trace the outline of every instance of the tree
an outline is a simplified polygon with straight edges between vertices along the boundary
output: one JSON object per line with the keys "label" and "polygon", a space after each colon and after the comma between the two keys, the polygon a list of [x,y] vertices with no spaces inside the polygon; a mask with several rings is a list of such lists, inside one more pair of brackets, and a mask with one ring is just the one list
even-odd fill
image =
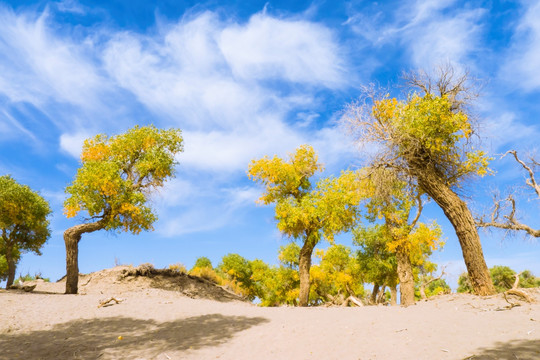
{"label": "tree", "polygon": [[69,219],[82,212],[88,215],[82,224],[73,226],[64,232],[64,238],[66,249],[66,294],[77,294],[78,282],[78,244],[83,234],[104,229],[110,231],[124,231],[137,234],[144,230],[153,230],[152,224],[157,218],[147,203],[149,194],[157,188],[162,186],[166,180],[174,175],[175,156],[183,150],[183,140],[179,129],[162,130],[151,126],[140,127],[136,126],[123,134],[109,137],[103,133],[85,141],[81,156],[81,165],[71,185],[66,188],[67,198],[64,203],[64,212]]}
{"label": "tree", "polygon": [[0,244],[0,255],[4,257],[7,268],[7,279],[6,288],[9,288],[13,283],[15,276],[16,266],[22,252],[30,251],[35,253],[41,255],[40,249],[50,236],[49,222],[47,218],[51,212],[48,202],[37,193],[31,190],[28,186],[18,184],[10,175],[0,176],[0,228],[2,232]]}
{"label": "tree", "polygon": [[[540,229],[535,229],[530,226],[519,221],[516,217],[516,201],[513,194],[509,194],[506,199],[502,200],[498,199],[495,195],[494,200],[494,205],[490,221],[486,221],[484,217],[477,219],[477,226],[482,227],[493,227],[510,231],[523,231],[533,237],[540,237]],[[528,176],[525,182],[536,194],[537,199],[540,200],[540,186],[537,182],[535,176],[535,171],[540,164],[531,156],[529,164],[519,158],[515,150],[511,150],[503,155],[512,154],[514,158],[522,167],[527,172]],[[502,215],[501,213],[505,208],[509,208],[509,213]]]}
{"label": "tree", "polygon": [[395,288],[399,282],[397,271],[397,266],[396,255],[388,250],[387,244],[389,240],[387,231],[385,230],[384,225],[377,224],[366,228],[360,226],[353,230],[353,242],[360,247],[356,254],[360,270],[366,282],[373,284],[373,289],[371,295],[371,303],[375,304],[379,302],[378,296],[380,292],[384,293],[384,289],[388,286],[391,288]]}
{"label": "tree", "polygon": [[[428,257],[432,251],[443,245],[440,239],[442,230],[434,223],[429,226],[418,222],[422,211],[422,200],[417,188],[400,180],[392,169],[380,168],[366,169],[362,181],[362,187],[366,193],[366,205],[367,213],[365,217],[373,223],[381,219],[385,221],[382,229],[388,251],[394,254],[397,265],[397,271],[400,288],[400,302],[404,307],[415,303],[415,277],[413,269],[413,261],[417,267],[423,265],[424,259]],[[417,209],[416,214],[411,220],[411,211],[415,205]],[[390,288],[395,294],[395,285]]]}
{"label": "tree", "polygon": [[212,269],[213,268],[212,263],[210,259],[206,257],[201,257],[197,258],[194,265],[192,269],[193,271],[193,268],[208,268]]}
{"label": "tree", "polygon": [[253,279],[258,285],[259,289],[259,297],[261,301],[260,306],[278,306],[283,304],[295,306],[298,304],[299,290],[299,280],[298,261],[300,248],[296,243],[292,242],[287,245],[280,247],[278,258],[280,262],[280,266],[269,266],[263,263],[259,260],[252,261]]}
{"label": "tree", "polygon": [[356,305],[361,304],[360,298],[364,296],[363,280],[359,265],[355,257],[351,255],[351,249],[343,245],[335,244],[325,250],[316,250],[316,256],[320,258],[320,264],[312,266],[310,275],[312,279],[312,284],[310,294],[310,302],[314,304],[328,303],[336,305],[345,305],[351,298]]}
{"label": "tree", "polygon": [[285,235],[302,241],[299,257],[300,290],[299,299],[299,306],[307,306],[309,297],[311,257],[315,247],[322,237],[331,242],[337,233],[350,229],[356,221],[358,213],[359,193],[356,189],[356,182],[357,174],[351,171],[346,171],[336,178],[332,177],[319,180],[314,187],[310,179],[316,172],[322,170],[322,165],[318,163],[316,154],[311,146],[303,145],[286,161],[276,156],[252,161],[249,167],[248,176],[253,180],[261,183],[266,187],[266,191],[259,200],[265,204],[276,203],[275,216],[278,222],[278,229]]}
{"label": "tree", "polygon": [[475,150],[473,144],[474,124],[467,106],[472,98],[467,83],[467,76],[456,77],[451,68],[442,68],[436,81],[422,73],[414,74],[406,77],[411,90],[406,100],[391,99],[388,95],[378,96],[372,91],[365,94],[363,101],[350,105],[346,116],[354,133],[361,144],[377,144],[379,150],[372,159],[370,168],[391,168],[399,174],[403,180],[417,185],[419,190],[429,195],[441,208],[455,229],[474,291],[480,295],[489,295],[495,292],[483,254],[480,240],[473,217],[467,205],[456,192],[464,182],[474,176],[487,174],[489,158],[483,151]]}

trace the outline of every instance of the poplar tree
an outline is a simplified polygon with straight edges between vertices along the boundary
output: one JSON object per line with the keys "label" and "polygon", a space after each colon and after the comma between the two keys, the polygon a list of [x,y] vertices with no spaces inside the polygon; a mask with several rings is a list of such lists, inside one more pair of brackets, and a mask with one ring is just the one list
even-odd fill
{"label": "poplar tree", "polygon": [[17,263],[19,260],[22,252],[33,252],[41,256],[40,249],[50,236],[49,220],[47,219],[51,212],[48,202],[40,195],[25,185],[18,184],[10,175],[0,176],[0,229],[1,233],[0,244],[0,257],[4,257],[7,274],[7,279],[6,288],[10,287],[14,281]]}
{"label": "poplar tree", "polygon": [[142,231],[154,230],[152,224],[156,221],[157,217],[148,205],[148,197],[152,191],[162,186],[167,179],[174,176],[175,156],[183,150],[183,140],[179,129],[162,130],[153,126],[135,127],[123,134],[112,136],[101,134],[85,141],[81,156],[81,165],[72,183],[66,189],[67,198],[64,203],[64,213],[69,219],[81,213],[85,215],[84,222],[68,229],[63,233],[66,249],[66,294],[76,294],[78,289],[78,244],[83,234],[101,230],[130,232],[137,235]]}
{"label": "poplar tree", "polygon": [[434,80],[422,73],[410,75],[408,79],[411,91],[405,99],[399,100],[388,95],[378,96],[372,92],[367,94],[363,101],[350,105],[347,117],[360,144],[376,144],[377,151],[371,162],[370,167],[392,168],[406,181],[413,183],[423,192],[427,194],[439,205],[454,228],[461,247],[463,256],[473,289],[479,295],[489,295],[495,292],[484,257],[480,240],[474,219],[466,203],[458,194],[459,188],[471,177],[489,173],[488,164],[490,159],[485,152],[474,148],[475,124],[467,106],[474,96],[469,90],[466,76],[456,77],[451,67],[441,69],[438,78]]}
{"label": "poplar tree", "polygon": [[287,160],[276,157],[253,160],[249,166],[248,175],[251,179],[263,184],[266,191],[259,200],[264,204],[275,203],[275,217],[278,223],[277,227],[284,235],[300,240],[302,244],[299,256],[299,267],[300,283],[299,306],[308,306],[310,283],[310,270],[313,250],[322,238],[332,243],[336,234],[349,229],[355,224],[358,214],[357,206],[360,200],[360,194],[357,190],[357,173],[350,171],[343,171],[339,177],[324,178],[313,184],[311,178],[317,172],[322,170],[322,166],[318,161],[317,155],[311,146],[303,145]]}

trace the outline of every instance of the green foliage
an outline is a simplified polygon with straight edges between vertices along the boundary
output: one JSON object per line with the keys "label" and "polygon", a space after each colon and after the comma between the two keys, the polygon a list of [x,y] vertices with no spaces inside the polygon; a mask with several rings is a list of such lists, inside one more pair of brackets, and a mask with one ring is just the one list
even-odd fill
{"label": "green foliage", "polygon": [[8,274],[8,267],[7,262],[4,255],[0,255],[0,281],[4,280],[7,278]]}
{"label": "green foliage", "polygon": [[353,230],[353,241],[359,248],[357,255],[358,264],[366,282],[380,285],[384,284],[388,286],[393,286],[398,284],[397,267],[397,263],[395,253],[390,252],[387,245],[389,241],[388,233],[383,225],[378,224],[368,228],[359,227]]}
{"label": "green foliage", "polygon": [[318,250],[317,255],[320,259],[320,264],[312,266],[310,273],[312,281],[312,285],[310,291],[310,302],[313,304],[319,304],[327,302],[333,302],[336,297],[341,296],[345,299],[350,295],[360,298],[364,296],[364,291],[361,271],[360,266],[356,259],[352,256],[350,247],[342,245],[334,245],[325,250]]}
{"label": "green foliage", "polygon": [[194,268],[208,268],[212,269],[213,267],[210,259],[206,257],[200,257],[198,258],[197,258],[193,267]]}
{"label": "green foliage", "polygon": [[498,265],[490,268],[490,274],[497,292],[503,292],[512,288],[512,286],[515,280],[515,271],[507,266],[500,266]]}
{"label": "green foliage", "polygon": [[[516,272],[508,266],[503,266],[497,265],[489,269],[492,280],[497,292],[503,292],[511,289],[515,281]],[[520,275],[519,287],[524,288],[540,287],[540,278],[535,277],[529,270],[525,270]],[[460,275],[458,282],[459,288],[458,286],[457,292],[462,293],[472,293],[472,288],[469,281],[467,272]]]}
{"label": "green foliage", "polygon": [[143,230],[151,230],[156,217],[147,205],[148,196],[152,189],[162,186],[167,179],[174,175],[175,156],[183,150],[183,140],[179,129],[162,130],[151,126],[140,127],[136,126],[123,134],[111,137],[101,134],[85,141],[81,157],[81,165],[71,185],[66,188],[67,198],[64,204],[64,211],[67,217],[73,217],[83,210],[93,219],[102,220],[103,228],[110,230],[129,231],[136,234]]}
{"label": "green foliage", "polygon": [[[41,255],[40,249],[50,236],[49,221],[47,218],[51,212],[48,202],[36,192],[32,191],[28,186],[18,184],[10,175],[0,176],[0,229],[1,233],[0,242],[0,257],[6,261],[8,268],[10,258],[15,265],[23,252],[33,252],[38,255]],[[0,276],[4,273],[2,265],[0,263]]]}
{"label": "green foliage", "polygon": [[457,292],[460,293],[473,293],[473,289],[469,279],[468,274],[467,272],[463,272],[458,279],[458,285]]}
{"label": "green foliage", "polygon": [[278,258],[281,264],[286,267],[292,269],[298,270],[299,262],[299,257],[301,248],[297,243],[292,242],[287,245],[280,247],[279,252]]}
{"label": "green foliage", "polygon": [[[447,294],[451,293],[451,288],[447,283],[445,279],[437,279],[428,284],[425,288],[425,293],[428,298],[434,296],[442,294]],[[421,296],[419,288],[419,284],[417,282],[415,289],[415,296],[416,300],[421,299]],[[428,276],[421,280],[425,281],[429,281],[433,276]]]}
{"label": "green foliage", "polygon": [[243,295],[246,296],[249,300],[253,300],[257,295],[256,285],[252,279],[253,271],[250,262],[246,259],[238,254],[228,254],[223,257],[221,262],[217,267],[226,278],[235,283],[243,290]]}
{"label": "green foliage", "polygon": [[40,279],[44,281],[45,282],[50,282],[50,280],[51,279],[42,277],[41,273],[37,273],[33,275],[30,275],[30,273],[25,274],[27,275],[20,275],[16,282],[20,281],[23,282],[32,281]]}

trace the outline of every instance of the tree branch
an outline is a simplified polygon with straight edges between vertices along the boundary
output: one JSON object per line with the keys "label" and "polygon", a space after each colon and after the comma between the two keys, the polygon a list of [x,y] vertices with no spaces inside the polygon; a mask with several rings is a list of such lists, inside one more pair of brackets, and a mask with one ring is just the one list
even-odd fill
{"label": "tree branch", "polygon": [[[491,215],[491,221],[486,222],[483,217],[475,220],[478,227],[492,227],[512,231],[524,231],[534,237],[540,237],[540,229],[535,229],[527,225],[520,222],[516,217],[516,201],[513,195],[509,194],[505,200],[498,200],[496,196],[494,196],[494,206]],[[529,165],[520,159],[519,158],[516,150],[508,150],[500,159],[511,153],[515,159],[528,173],[528,179],[525,180],[526,184],[532,188],[540,200],[540,187],[535,178],[533,167]],[[510,207],[510,212],[507,214],[502,216],[505,220],[500,222],[502,203],[507,203]],[[535,165],[539,165],[536,160],[531,158],[531,162]]]}

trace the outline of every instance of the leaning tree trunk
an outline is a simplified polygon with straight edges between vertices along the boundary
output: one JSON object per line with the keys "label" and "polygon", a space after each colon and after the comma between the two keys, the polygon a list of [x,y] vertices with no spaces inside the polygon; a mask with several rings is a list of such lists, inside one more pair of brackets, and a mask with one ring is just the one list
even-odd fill
{"label": "leaning tree trunk", "polygon": [[64,238],[66,250],[66,287],[65,294],[77,294],[78,290],[79,271],[78,266],[78,244],[83,233],[93,232],[101,229],[105,226],[99,221],[97,222],[77,225],[67,229],[64,233]]}
{"label": "leaning tree trunk", "polygon": [[8,289],[13,285],[15,277],[16,269],[16,263],[15,259],[13,255],[13,250],[11,246],[7,246],[7,243],[6,245],[6,249],[5,256],[8,268],[8,274],[6,286],[6,289]]}
{"label": "leaning tree trunk", "polygon": [[310,286],[310,275],[311,259],[313,250],[315,246],[315,242],[308,236],[307,236],[304,244],[300,251],[299,260],[299,269],[300,285],[299,302],[299,306],[303,307],[308,306]]}
{"label": "leaning tree trunk", "polygon": [[421,171],[417,175],[419,185],[428,195],[432,197],[441,208],[453,226],[461,246],[464,259],[473,290],[477,294],[482,296],[495,294],[495,289],[492,282],[488,268],[485,261],[478,232],[472,215],[465,202],[460,199],[458,195],[449,188],[436,174],[433,169],[432,171]]}
{"label": "leaning tree trunk", "polygon": [[414,283],[413,270],[409,255],[404,248],[398,247],[396,252],[397,268],[398,277],[400,282],[400,302],[401,306],[409,306],[415,304],[414,289],[415,285]]}

